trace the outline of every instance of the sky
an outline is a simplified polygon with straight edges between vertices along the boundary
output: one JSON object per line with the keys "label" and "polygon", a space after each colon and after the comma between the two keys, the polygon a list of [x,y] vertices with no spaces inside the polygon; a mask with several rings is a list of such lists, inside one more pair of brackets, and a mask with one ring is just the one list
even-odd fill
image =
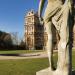
{"label": "sky", "polygon": [[34,9],[34,11],[37,11],[38,10],[39,0],[0,0],[0,30],[3,31],[10,33],[13,33],[17,32],[19,37],[22,38],[23,38],[24,34],[24,17],[29,10]]}

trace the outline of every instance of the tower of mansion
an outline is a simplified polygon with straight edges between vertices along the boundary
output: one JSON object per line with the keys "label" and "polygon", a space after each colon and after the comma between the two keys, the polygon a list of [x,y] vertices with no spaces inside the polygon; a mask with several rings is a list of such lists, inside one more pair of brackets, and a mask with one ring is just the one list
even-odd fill
{"label": "tower of mansion", "polygon": [[[45,49],[46,48],[47,36],[46,30],[44,25],[41,25],[39,22],[38,14],[36,13],[32,10],[30,11],[26,14],[24,18],[25,19],[24,22],[25,20],[24,26],[25,30],[24,28],[24,41],[26,45],[26,49],[31,49],[29,50],[38,49]],[[53,31],[53,48],[56,49],[57,49],[57,45],[59,41],[59,37],[56,30],[54,26],[52,27],[53,29],[52,33]],[[75,27],[74,25],[73,34],[73,40],[74,38],[73,43],[74,48],[75,46]]]}

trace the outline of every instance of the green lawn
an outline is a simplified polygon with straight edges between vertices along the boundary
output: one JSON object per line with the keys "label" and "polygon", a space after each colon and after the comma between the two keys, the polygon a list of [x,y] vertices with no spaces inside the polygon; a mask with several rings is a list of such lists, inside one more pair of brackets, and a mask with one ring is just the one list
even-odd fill
{"label": "green lawn", "polygon": [[75,51],[73,51],[72,54],[72,68],[75,69]]}
{"label": "green lawn", "polygon": [[36,52],[34,53],[38,52],[42,52],[44,50],[8,50],[10,51],[6,50],[8,51],[0,50],[0,54],[15,54],[28,53],[32,53]]}
{"label": "green lawn", "polygon": [[[46,58],[41,58],[39,59],[26,59],[12,60],[0,60],[0,75],[36,75],[36,72],[42,69],[44,69],[48,67],[49,66],[48,59]],[[75,69],[75,52],[74,50],[72,56],[73,58],[72,59],[73,69]],[[55,62],[57,58],[57,57],[55,54]]]}
{"label": "green lawn", "polygon": [[45,68],[48,67],[48,59],[47,58],[44,58],[40,59],[33,59],[19,60],[0,60],[0,75],[37,75],[35,73],[40,70]]}

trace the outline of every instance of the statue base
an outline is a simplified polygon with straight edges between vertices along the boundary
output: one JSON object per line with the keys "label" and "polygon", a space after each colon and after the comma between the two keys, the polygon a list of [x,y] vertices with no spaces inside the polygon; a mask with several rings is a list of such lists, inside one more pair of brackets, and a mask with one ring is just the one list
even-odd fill
{"label": "statue base", "polygon": [[36,75],[53,75],[48,73],[50,73],[49,68],[48,67],[47,69],[46,69],[36,72]]}
{"label": "statue base", "polygon": [[54,70],[54,71],[49,68],[36,72],[36,75],[68,75],[68,71],[64,70],[58,70],[60,69]]}

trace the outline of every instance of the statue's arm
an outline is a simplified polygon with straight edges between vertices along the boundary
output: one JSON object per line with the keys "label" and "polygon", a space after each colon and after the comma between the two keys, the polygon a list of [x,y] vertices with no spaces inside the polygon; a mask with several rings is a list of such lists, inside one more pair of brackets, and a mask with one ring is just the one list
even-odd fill
{"label": "statue's arm", "polygon": [[65,0],[64,4],[68,4],[69,6],[70,8],[72,4],[72,0]]}
{"label": "statue's arm", "polygon": [[40,0],[38,12],[38,16],[41,17],[44,6],[46,0]]}
{"label": "statue's arm", "polygon": [[38,12],[39,21],[42,26],[44,23],[43,19],[42,18],[42,13],[44,6],[46,0],[40,0]]}
{"label": "statue's arm", "polygon": [[65,4],[64,2],[65,5],[67,3],[69,7],[70,11],[71,14],[72,12],[72,0],[65,0]]}

